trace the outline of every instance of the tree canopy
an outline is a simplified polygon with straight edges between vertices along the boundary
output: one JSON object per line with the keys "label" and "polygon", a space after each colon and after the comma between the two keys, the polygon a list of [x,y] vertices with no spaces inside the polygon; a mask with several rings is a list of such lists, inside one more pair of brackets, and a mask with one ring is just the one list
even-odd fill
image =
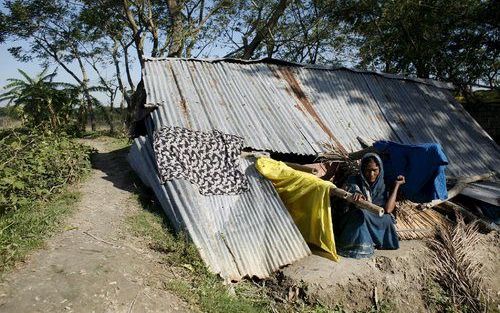
{"label": "tree canopy", "polygon": [[[99,77],[99,83],[113,104],[119,92],[122,96],[121,106],[127,105],[132,110],[131,94],[136,90],[137,78],[132,77],[131,68],[135,64],[142,67],[144,57],[231,57],[249,59],[272,57],[295,62],[332,64],[447,81],[451,82],[464,91],[478,85],[498,89],[500,4],[492,0],[326,0],[322,1],[314,0],[127,0],[6,0],[0,16],[0,44],[5,41],[24,43],[10,47],[12,55],[22,61],[37,60],[44,65],[55,64],[70,74],[81,88],[87,103],[85,108],[91,120],[94,105],[90,93],[89,73]],[[114,73],[106,76],[103,71]]]}
{"label": "tree canopy", "polygon": [[433,78],[452,82],[460,88],[477,84],[484,84],[490,87],[498,87],[499,47],[499,35],[498,20],[500,9],[498,2],[494,1],[460,0],[440,0],[436,1],[424,0],[379,1],[375,0],[346,0],[332,3],[332,18],[345,24],[351,36],[351,45],[358,48],[359,67],[371,68],[391,73],[398,73],[425,78]]}
{"label": "tree canopy", "polygon": [[57,129],[70,123],[73,116],[73,111],[77,105],[74,101],[77,97],[74,86],[70,84],[58,82],[53,82],[57,72],[47,73],[46,69],[34,77],[30,77],[28,74],[21,70],[19,71],[23,78],[21,79],[8,78],[8,84],[4,87],[8,90],[0,96],[0,100],[6,100],[15,107],[22,109],[23,114],[22,118],[29,124],[33,126],[49,126],[53,129]]}

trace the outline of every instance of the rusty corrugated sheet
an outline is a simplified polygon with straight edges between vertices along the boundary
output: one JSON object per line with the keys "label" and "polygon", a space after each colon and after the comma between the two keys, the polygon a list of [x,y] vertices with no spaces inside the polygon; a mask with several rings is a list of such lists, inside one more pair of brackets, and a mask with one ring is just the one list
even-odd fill
{"label": "rusty corrugated sheet", "polygon": [[148,187],[152,188],[166,214],[177,230],[185,229],[193,241],[210,270],[228,280],[238,280],[246,276],[264,278],[279,268],[309,255],[310,250],[270,182],[257,173],[252,159],[242,159],[242,167],[249,180],[250,191],[239,195],[202,196],[189,182],[180,179],[168,181],[163,186],[159,179],[150,141],[145,137],[135,138],[128,157],[129,163]]}
{"label": "rusty corrugated sheet", "polygon": [[493,141],[453,98],[443,83],[343,69],[303,66],[276,61],[238,62],[234,60],[203,61],[167,58],[146,60],[143,78],[147,95],[146,106],[159,107],[150,114],[156,128],[166,125],[181,126],[203,131],[216,129],[244,137],[248,147],[285,153],[308,154],[313,155],[323,150],[322,142],[334,142],[341,150],[352,151],[360,149],[356,136],[372,140],[390,140],[402,143],[438,142],[442,145],[450,160],[449,172],[455,176],[481,174],[499,170],[499,149]]}

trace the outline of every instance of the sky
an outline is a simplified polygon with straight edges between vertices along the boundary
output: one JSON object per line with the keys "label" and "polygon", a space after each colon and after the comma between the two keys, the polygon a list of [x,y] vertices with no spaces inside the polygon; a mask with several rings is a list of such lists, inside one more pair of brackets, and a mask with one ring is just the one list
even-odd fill
{"label": "sky", "polygon": [[[7,41],[0,44],[0,94],[5,92],[4,86],[8,83],[7,79],[12,78],[22,78],[21,74],[17,71],[20,69],[26,72],[29,76],[33,77],[40,73],[43,69],[38,59],[28,62],[20,62],[13,57],[8,50],[9,47],[21,45],[17,42]],[[76,81],[63,69],[54,65],[49,67],[49,72],[51,72],[57,68],[57,75],[54,81],[70,83],[76,84]],[[140,80],[140,72],[139,65],[132,65],[132,74],[133,78],[136,83]],[[89,69],[89,73],[91,84],[97,84],[98,78],[94,71]],[[107,96],[101,93],[95,93],[94,95],[102,102],[106,105],[108,100]],[[105,77],[111,77],[114,73],[111,67],[108,72],[105,68],[101,74]],[[80,74],[80,72],[76,64],[72,64],[71,69]],[[6,106],[5,102],[0,104],[0,106]]]}

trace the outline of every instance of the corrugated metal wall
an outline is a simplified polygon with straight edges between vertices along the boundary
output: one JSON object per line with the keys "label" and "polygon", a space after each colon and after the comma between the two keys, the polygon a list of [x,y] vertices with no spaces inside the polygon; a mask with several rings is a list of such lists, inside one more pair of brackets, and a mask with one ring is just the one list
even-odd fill
{"label": "corrugated metal wall", "polygon": [[163,185],[160,182],[151,144],[146,137],[135,138],[128,157],[129,163],[148,187],[152,188],[167,215],[177,230],[185,229],[197,247],[203,259],[214,273],[218,273],[227,280],[238,280],[245,276],[267,277],[274,271],[285,265],[290,264],[310,254],[310,250],[270,182],[256,172],[253,159],[242,159],[242,167],[249,180],[250,191],[239,195],[202,196],[189,182],[182,180],[172,180]]}
{"label": "corrugated metal wall", "polygon": [[[145,106],[155,108],[146,122],[149,135],[156,129],[165,126],[179,126],[202,131],[215,129],[244,137],[248,147],[285,153],[314,155],[324,150],[322,142],[331,142],[347,152],[361,149],[356,137],[360,136],[369,140],[390,140],[403,143],[439,142],[450,159],[449,174],[456,176],[482,174],[499,168],[499,149],[491,139],[454,99],[442,83],[399,78],[395,76],[349,70],[283,64],[279,62],[241,62],[219,60],[215,62],[166,58],[146,60],[143,79],[147,97]],[[145,183],[153,189],[167,215],[177,229],[186,228],[210,269],[228,279],[237,280],[246,275],[265,277],[278,268],[310,254],[308,248],[270,183],[257,174],[251,161],[243,161],[251,183],[251,192],[238,196],[202,196],[187,181],[175,180],[162,185],[159,181],[151,145],[145,136],[136,139],[129,155],[129,162]]]}

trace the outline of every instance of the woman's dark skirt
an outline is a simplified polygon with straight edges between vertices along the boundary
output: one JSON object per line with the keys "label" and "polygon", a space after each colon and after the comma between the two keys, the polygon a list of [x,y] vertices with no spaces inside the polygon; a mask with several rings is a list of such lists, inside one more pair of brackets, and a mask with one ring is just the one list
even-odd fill
{"label": "woman's dark skirt", "polygon": [[399,248],[399,244],[397,234],[394,223],[394,217],[390,214],[386,214],[379,216],[375,213],[362,209],[352,208],[344,214],[334,221],[335,229],[335,240],[338,254],[345,257],[356,258],[364,258],[369,257],[374,254],[374,249],[382,249],[391,250]]}

